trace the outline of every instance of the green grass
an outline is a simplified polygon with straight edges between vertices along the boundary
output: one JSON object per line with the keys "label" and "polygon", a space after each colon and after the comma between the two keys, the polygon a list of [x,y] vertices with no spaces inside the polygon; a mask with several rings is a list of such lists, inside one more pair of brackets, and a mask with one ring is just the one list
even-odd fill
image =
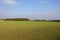
{"label": "green grass", "polygon": [[0,21],[0,40],[60,40],[59,37],[60,39],[60,22],[42,22],[28,21]]}

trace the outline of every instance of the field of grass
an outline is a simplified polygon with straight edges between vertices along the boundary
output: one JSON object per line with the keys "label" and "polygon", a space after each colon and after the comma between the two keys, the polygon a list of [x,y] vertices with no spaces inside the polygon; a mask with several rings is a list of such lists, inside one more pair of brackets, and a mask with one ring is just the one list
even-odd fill
{"label": "field of grass", "polygon": [[60,22],[42,22],[28,21],[0,21],[0,40],[60,40]]}

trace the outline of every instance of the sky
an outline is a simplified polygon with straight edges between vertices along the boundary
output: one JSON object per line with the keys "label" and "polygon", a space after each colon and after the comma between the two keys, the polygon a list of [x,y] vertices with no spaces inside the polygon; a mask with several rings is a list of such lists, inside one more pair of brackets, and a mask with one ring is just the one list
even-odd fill
{"label": "sky", "polygon": [[39,19],[52,20],[60,20],[60,0],[0,0],[0,18],[24,18],[35,19]]}

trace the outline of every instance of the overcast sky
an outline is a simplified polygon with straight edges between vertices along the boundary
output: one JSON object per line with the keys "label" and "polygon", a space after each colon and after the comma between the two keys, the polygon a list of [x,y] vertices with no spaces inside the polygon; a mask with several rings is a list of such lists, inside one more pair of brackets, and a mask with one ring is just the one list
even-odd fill
{"label": "overcast sky", "polygon": [[60,0],[0,0],[0,18],[16,18],[14,17],[18,18],[22,18],[23,17],[33,19],[57,19],[58,20],[59,19],[60,21]]}

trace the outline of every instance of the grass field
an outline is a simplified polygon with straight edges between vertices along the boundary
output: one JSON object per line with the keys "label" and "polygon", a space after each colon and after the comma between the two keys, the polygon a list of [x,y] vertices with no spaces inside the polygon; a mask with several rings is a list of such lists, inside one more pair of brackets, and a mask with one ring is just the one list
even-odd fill
{"label": "grass field", "polygon": [[60,22],[42,22],[28,21],[0,21],[0,40],[60,40]]}

